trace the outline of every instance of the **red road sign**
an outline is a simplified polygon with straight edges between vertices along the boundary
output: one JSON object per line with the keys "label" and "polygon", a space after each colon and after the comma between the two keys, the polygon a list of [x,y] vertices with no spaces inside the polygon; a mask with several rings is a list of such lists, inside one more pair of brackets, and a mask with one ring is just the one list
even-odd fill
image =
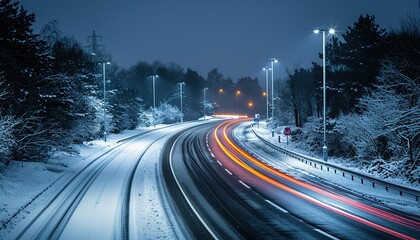
{"label": "red road sign", "polygon": [[292,135],[292,131],[289,127],[285,127],[287,128],[284,128],[284,134],[287,136]]}

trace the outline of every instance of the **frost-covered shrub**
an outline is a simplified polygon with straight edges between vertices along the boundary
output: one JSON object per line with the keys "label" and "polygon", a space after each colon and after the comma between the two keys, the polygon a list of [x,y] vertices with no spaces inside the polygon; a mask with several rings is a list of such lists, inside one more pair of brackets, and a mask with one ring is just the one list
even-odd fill
{"label": "frost-covered shrub", "polygon": [[150,126],[160,124],[168,124],[175,123],[180,121],[182,115],[178,108],[172,105],[167,103],[162,103],[159,107],[155,109],[151,108],[148,110],[143,112],[140,117],[141,121],[141,125],[146,126]]}
{"label": "frost-covered shrub", "polygon": [[[293,142],[299,143],[299,147],[303,150],[311,153],[314,155],[322,156],[323,140],[323,124],[322,119],[318,118],[310,117],[303,127],[298,131],[294,131],[293,138]],[[340,156],[347,153],[346,146],[342,146],[340,143],[340,134],[336,128],[337,123],[336,120],[330,120],[326,122],[327,143],[329,155]]]}
{"label": "frost-covered shrub", "polygon": [[157,108],[156,113],[157,120],[159,123],[168,124],[175,123],[180,121],[182,115],[178,108],[177,107],[167,103],[163,103]]}
{"label": "frost-covered shrub", "polygon": [[16,145],[15,138],[13,134],[14,129],[16,125],[20,123],[20,120],[15,118],[15,117],[9,115],[3,116],[0,115],[0,161],[5,163],[5,162],[9,161],[12,152],[12,148]]}

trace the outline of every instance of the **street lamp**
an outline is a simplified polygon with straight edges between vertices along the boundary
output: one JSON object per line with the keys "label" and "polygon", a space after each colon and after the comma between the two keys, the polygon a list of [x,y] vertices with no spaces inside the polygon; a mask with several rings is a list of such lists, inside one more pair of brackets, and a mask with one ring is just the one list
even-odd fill
{"label": "street lamp", "polygon": [[223,88],[220,88],[219,91],[218,99],[219,111],[219,115],[221,113],[222,103],[220,99],[221,98],[221,94],[225,93],[224,92]]}
{"label": "street lamp", "polygon": [[[325,40],[325,29],[315,29],[314,32],[316,34],[322,32],[323,38],[323,140],[324,144],[323,149],[323,157],[324,161],[328,161],[328,150],[326,140],[326,62],[326,58],[325,45],[326,45]],[[334,34],[336,30],[332,29],[329,29],[328,32],[330,34]]]}
{"label": "street lamp", "polygon": [[183,87],[182,87],[185,83],[186,82],[181,82],[180,85],[180,103],[181,119],[181,124],[183,121]]}
{"label": "street lamp", "polygon": [[[103,61],[102,63],[103,71],[103,75],[102,73],[103,79],[103,89],[104,99],[103,108],[104,120],[103,118],[104,126],[104,141],[107,142],[107,134],[106,117],[106,88],[105,71],[105,65],[108,64],[108,65],[112,63]],[[92,55],[96,55],[94,54],[92,53]],[[100,62],[99,64],[101,64]]]}
{"label": "street lamp", "polygon": [[271,58],[267,60],[270,62],[271,62],[271,70],[272,88],[272,120],[272,137],[274,137],[274,108],[275,110],[274,101],[274,63],[276,63],[279,61],[275,58]]}
{"label": "street lamp", "polygon": [[206,120],[205,106],[206,98],[206,90],[209,88],[205,87],[203,90],[203,106],[204,120]]}
{"label": "street lamp", "polygon": [[156,104],[155,97],[155,78],[159,77],[157,76],[159,75],[153,75],[151,76],[153,80],[153,108],[156,109],[156,107],[155,102]]}
{"label": "street lamp", "polygon": [[269,102],[268,85],[268,71],[272,70],[271,69],[271,68],[266,67],[262,69],[265,71],[266,87],[265,95],[266,97],[266,119],[268,119],[269,113]]}
{"label": "street lamp", "polygon": [[237,90],[236,93],[236,106],[237,110],[236,108],[238,116],[239,114],[239,110],[238,107],[239,109],[238,104],[239,106],[238,102],[238,98],[241,93],[240,90]]}

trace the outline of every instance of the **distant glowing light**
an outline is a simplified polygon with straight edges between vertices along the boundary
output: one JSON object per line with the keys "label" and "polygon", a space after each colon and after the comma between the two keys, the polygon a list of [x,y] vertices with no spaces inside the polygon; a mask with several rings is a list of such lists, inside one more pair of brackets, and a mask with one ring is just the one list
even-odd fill
{"label": "distant glowing light", "polygon": [[248,116],[247,115],[243,115],[227,114],[219,114],[215,115],[211,115],[214,117],[217,118],[222,118],[235,119],[239,119],[248,118]]}

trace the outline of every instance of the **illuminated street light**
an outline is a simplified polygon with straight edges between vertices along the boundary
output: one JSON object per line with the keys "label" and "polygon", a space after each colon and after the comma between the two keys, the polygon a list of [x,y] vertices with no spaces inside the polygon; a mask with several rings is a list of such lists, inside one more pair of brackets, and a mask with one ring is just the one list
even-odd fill
{"label": "illuminated street light", "polygon": [[206,120],[205,106],[206,96],[206,91],[208,88],[207,87],[203,89],[203,106],[204,120]]}
{"label": "illuminated street light", "polygon": [[263,96],[265,96],[266,96],[266,119],[270,118],[269,117],[269,102],[268,85],[268,71],[272,70],[271,69],[271,68],[266,67],[262,69],[265,71],[266,87],[265,95],[264,94],[263,92]]}
{"label": "illuminated street light", "polygon": [[238,102],[238,98],[241,93],[240,90],[237,90],[236,93],[236,102],[237,114],[239,114],[238,105],[239,105]]}
{"label": "illuminated street light", "polygon": [[219,90],[218,101],[219,109],[219,113],[221,113],[222,106],[222,102],[221,99],[220,101],[221,97],[220,95],[224,93],[224,92],[223,88],[220,88]]}
{"label": "illuminated street light", "polygon": [[275,121],[274,112],[275,107],[274,102],[274,63],[276,63],[279,61],[275,58],[268,59],[269,62],[271,62],[271,70],[272,88],[272,108],[272,137],[274,137],[274,119]]}
{"label": "illuminated street light", "polygon": [[[106,116],[106,88],[105,71],[105,65],[107,65],[111,64],[111,63],[107,61],[103,61],[98,63],[99,65],[102,64],[103,72],[102,70],[103,84],[103,90],[104,98],[103,109],[104,117],[103,115],[104,133],[104,142],[107,142],[107,134],[108,134],[106,126],[107,125]],[[97,54],[93,52],[90,54],[93,56],[97,56]]]}
{"label": "illuminated street light", "polygon": [[[328,151],[326,139],[326,57],[325,44],[326,46],[325,39],[325,29],[317,29],[313,32],[317,34],[321,32],[322,32],[323,38],[323,140],[324,144],[323,149],[323,157],[324,161],[328,161]],[[334,34],[336,30],[332,29],[328,29],[329,34]]]}
{"label": "illuminated street light", "polygon": [[186,82],[181,82],[180,85],[180,104],[181,120],[181,124],[183,121],[183,86],[185,83]]}
{"label": "illuminated street light", "polygon": [[[111,64],[110,62],[106,62],[104,61],[101,63],[98,64],[102,64],[102,69],[103,75],[102,73],[103,79],[103,92],[104,96],[103,111],[104,117],[103,115],[104,129],[104,142],[107,142],[107,133],[108,135],[107,129],[106,112],[106,88],[105,71],[105,66]],[[93,53],[92,53],[92,55],[97,55]]]}
{"label": "illuminated street light", "polygon": [[155,102],[156,104],[155,98],[156,100],[155,95],[155,78],[158,78],[158,75],[153,75],[151,76],[153,80],[153,108],[155,109],[156,107]]}

